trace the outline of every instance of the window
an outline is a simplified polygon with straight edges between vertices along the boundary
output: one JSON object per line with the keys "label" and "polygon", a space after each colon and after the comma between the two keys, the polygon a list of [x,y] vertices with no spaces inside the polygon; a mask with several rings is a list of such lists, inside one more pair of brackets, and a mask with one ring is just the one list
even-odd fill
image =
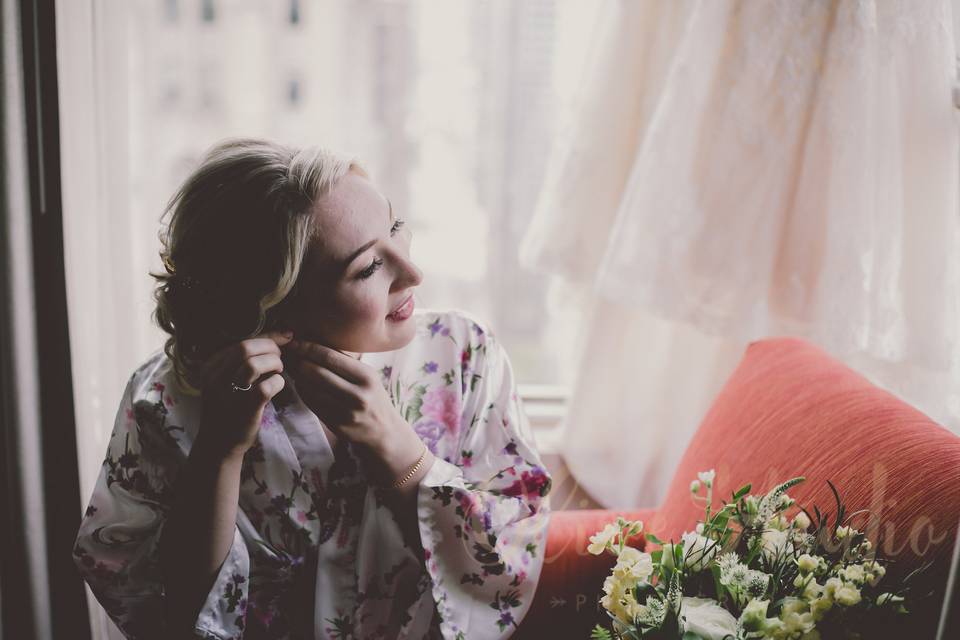
{"label": "window", "polygon": [[[65,236],[71,332],[77,370],[76,389],[83,495],[89,495],[109,434],[118,397],[131,370],[162,343],[164,335],[151,323],[152,270],[159,270],[158,220],[167,201],[206,147],[226,136],[258,135],[298,144],[318,143],[358,155],[414,233],[413,256],[426,275],[419,297],[420,305],[464,308],[490,323],[506,347],[535,425],[555,423],[569,376],[568,350],[573,330],[560,302],[550,300],[547,278],[520,269],[516,251],[536,201],[553,138],[566,124],[563,106],[576,87],[596,5],[575,0],[329,1],[312,3],[307,21],[299,4],[230,0],[159,4],[156,0],[60,0],[56,6],[64,23],[76,26],[58,34]],[[171,28],[172,8],[198,13]],[[298,23],[294,34],[288,26],[296,12]]]}
{"label": "window", "polygon": [[[71,335],[85,337],[72,340],[76,404],[82,496],[90,495],[108,438],[120,393],[132,369],[162,344],[164,335],[152,323],[151,270],[159,270],[158,218],[174,190],[209,144],[229,135],[258,135],[298,144],[319,143],[358,155],[414,232],[413,255],[426,274],[419,298],[422,306],[460,307],[491,323],[509,353],[535,429],[556,425],[570,373],[571,315],[549,298],[546,278],[519,269],[516,250],[534,206],[553,138],[566,124],[563,106],[576,87],[596,5],[575,0],[455,0],[440,2],[421,0],[327,0],[310,4],[308,21],[299,2],[111,0],[57,0],[58,19],[72,28],[58,32],[65,247]],[[107,622],[104,618],[100,638],[119,638]],[[544,449],[551,438],[538,436]]]}

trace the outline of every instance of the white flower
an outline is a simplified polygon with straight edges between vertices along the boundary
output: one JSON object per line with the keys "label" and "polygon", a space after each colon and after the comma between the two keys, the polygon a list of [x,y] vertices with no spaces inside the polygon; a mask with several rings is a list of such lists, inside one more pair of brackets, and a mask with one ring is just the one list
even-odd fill
{"label": "white flower", "polygon": [[675,569],[674,556],[674,550],[677,545],[670,543],[666,543],[662,545],[661,564],[664,568]]}
{"label": "white flower", "polygon": [[803,574],[808,574],[814,571],[818,566],[819,562],[818,557],[812,556],[808,554],[802,554],[796,561],[800,571]]}
{"label": "white flower", "polygon": [[624,588],[627,586],[622,582],[617,580],[612,576],[608,576],[604,584],[604,590],[605,594],[601,599],[601,605],[619,620],[626,624],[632,624],[634,617],[638,612],[635,607],[636,602],[631,588]]}
{"label": "white flower", "polygon": [[595,555],[601,554],[616,536],[620,532],[616,524],[611,523],[605,526],[603,530],[590,537],[590,543],[587,548],[588,552]]}
{"label": "white flower", "polygon": [[750,571],[748,567],[742,563],[738,563],[726,571],[721,574],[721,583],[726,586],[733,586],[739,588],[745,588],[748,580]]}
{"label": "white flower", "polygon": [[749,570],[746,580],[746,592],[752,597],[762,597],[766,592],[769,582],[770,576],[762,571]]}
{"label": "white flower", "polygon": [[857,535],[859,531],[848,526],[841,526],[836,529],[836,536],[838,540],[842,540],[849,536]]}
{"label": "white flower", "polygon": [[832,607],[833,603],[831,599],[824,596],[812,600],[810,604],[811,612],[815,621],[821,620]]}
{"label": "white flower", "polygon": [[859,589],[852,584],[846,584],[836,590],[835,599],[839,604],[846,606],[853,606],[860,602],[861,596]]}
{"label": "white flower", "polygon": [[699,480],[693,480],[690,485],[690,489],[691,493],[695,494],[699,492],[701,487],[701,484]]}
{"label": "white flower", "polygon": [[811,524],[809,517],[805,513],[801,511],[794,518],[792,523],[793,527],[802,531],[806,531]]}
{"label": "white flower", "polygon": [[759,631],[765,628],[767,620],[766,616],[769,600],[752,599],[746,606],[741,614],[739,621],[743,629],[747,631]]}
{"label": "white flower", "polygon": [[[794,585],[802,588],[802,597],[810,601],[820,598],[824,593],[824,586],[820,584],[810,576],[804,582],[799,585]],[[798,578],[802,578],[799,575]]]}
{"label": "white flower", "polygon": [[715,478],[715,472],[712,468],[711,470],[698,473],[698,478],[704,485],[708,487],[712,487],[713,482]]}
{"label": "white flower", "polygon": [[807,611],[808,607],[806,602],[799,598],[793,597],[784,597],[781,610],[781,615],[784,615],[792,613],[803,613]]}
{"label": "white flower", "polygon": [[831,599],[834,599],[837,590],[843,586],[843,581],[837,577],[830,577],[824,584],[824,594]]}
{"label": "white flower", "polygon": [[638,622],[653,627],[659,627],[662,623],[666,614],[666,605],[663,600],[649,595],[646,602],[646,612],[642,615],[638,616]]}
{"label": "white flower", "polygon": [[688,532],[682,535],[684,559],[684,565],[696,573],[706,568],[719,551],[720,547],[718,542],[707,538],[694,532]]}
{"label": "white flower", "polygon": [[722,572],[727,572],[739,563],[739,557],[733,552],[725,552],[717,558],[717,564],[721,571]]}
{"label": "white flower", "polygon": [[814,549],[816,541],[816,537],[811,534],[802,531],[798,529],[793,529],[791,538],[795,551],[802,553],[808,553]]}
{"label": "white flower", "polygon": [[617,562],[613,571],[614,576],[627,582],[631,588],[639,582],[647,579],[653,572],[652,556],[633,547],[625,547],[618,556]]}
{"label": "white flower", "polygon": [[872,561],[864,562],[864,568],[866,572],[866,581],[872,588],[884,577],[886,570],[884,566],[874,560]]}
{"label": "white flower", "polygon": [[736,635],[737,619],[712,599],[692,597],[683,597],[681,606],[682,628],[683,633],[691,632],[696,634],[704,640],[721,640],[732,635]]}
{"label": "white flower", "polygon": [[839,576],[846,581],[861,584],[866,580],[866,573],[862,564],[851,564],[839,571]]}
{"label": "white flower", "polygon": [[782,614],[783,628],[788,637],[797,637],[797,634],[802,634],[813,630],[815,626],[816,622],[812,613],[808,612],[790,612],[792,613]]}
{"label": "white flower", "polygon": [[773,562],[778,556],[785,555],[792,555],[793,550],[793,546],[785,531],[774,529],[765,529],[761,535],[762,551],[765,558],[768,562]]}

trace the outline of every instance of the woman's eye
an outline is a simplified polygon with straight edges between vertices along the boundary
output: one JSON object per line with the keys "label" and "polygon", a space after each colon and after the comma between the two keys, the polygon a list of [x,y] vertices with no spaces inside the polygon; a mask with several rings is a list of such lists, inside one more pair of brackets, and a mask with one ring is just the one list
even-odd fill
{"label": "woman's eye", "polygon": [[396,219],[390,230],[390,235],[393,236],[402,228],[405,223],[405,221],[401,219]]}
{"label": "woman's eye", "polygon": [[380,258],[375,257],[370,265],[359,273],[360,278],[365,279],[370,277],[382,266],[383,262]]}

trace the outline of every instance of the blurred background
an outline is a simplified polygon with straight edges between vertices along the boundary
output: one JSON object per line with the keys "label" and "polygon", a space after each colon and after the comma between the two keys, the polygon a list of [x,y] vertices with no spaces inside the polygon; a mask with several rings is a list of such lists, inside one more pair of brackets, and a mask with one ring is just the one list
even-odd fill
{"label": "blurred background", "polygon": [[297,145],[322,144],[358,157],[414,233],[413,257],[427,275],[419,294],[419,307],[459,307],[487,319],[509,350],[518,380],[537,398],[557,398],[571,378],[570,353],[576,314],[550,298],[547,275],[519,268],[518,247],[532,216],[554,137],[572,117],[571,98],[575,94],[599,5],[569,0],[432,2],[381,0],[277,0],[99,0],[59,4],[63,163],[67,208],[65,236],[71,333],[86,338],[73,346],[84,370],[76,378],[79,398],[83,489],[91,490],[118,396],[129,371],[162,343],[163,333],[150,321],[152,282],[147,271],[160,269],[158,231],[163,207],[209,145],[227,136],[264,136]]}

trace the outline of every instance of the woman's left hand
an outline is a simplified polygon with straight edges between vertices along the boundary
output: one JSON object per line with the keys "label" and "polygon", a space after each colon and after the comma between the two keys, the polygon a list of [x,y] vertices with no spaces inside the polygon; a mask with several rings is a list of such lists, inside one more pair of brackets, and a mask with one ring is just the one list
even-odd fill
{"label": "woman's left hand", "polygon": [[377,372],[367,365],[337,351],[315,342],[293,340],[282,347],[283,352],[294,355],[299,362],[288,370],[294,379],[298,394],[323,423],[337,434],[361,446],[384,464],[383,474],[390,477],[401,473],[418,459],[423,450],[423,443],[412,428],[402,417],[379,380]]}

